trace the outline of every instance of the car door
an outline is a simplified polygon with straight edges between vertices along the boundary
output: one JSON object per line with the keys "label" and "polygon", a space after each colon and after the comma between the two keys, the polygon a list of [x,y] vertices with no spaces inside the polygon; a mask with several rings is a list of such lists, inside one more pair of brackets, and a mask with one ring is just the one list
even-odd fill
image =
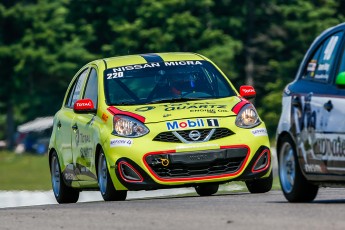
{"label": "car door", "polygon": [[65,101],[63,109],[58,113],[57,118],[55,124],[57,126],[56,139],[56,145],[58,149],[59,156],[63,162],[63,165],[67,167],[64,169],[64,175],[67,180],[75,180],[76,178],[74,170],[72,151],[71,140],[76,136],[72,129],[72,122],[75,115],[73,111],[73,106],[75,102],[80,96],[80,91],[84,83],[85,79],[87,75],[88,69],[83,69],[75,79],[68,91]]}
{"label": "car door", "polygon": [[339,50],[344,32],[340,31],[332,34],[326,37],[319,43],[305,62],[299,78],[292,86],[292,119],[295,125],[294,130],[296,137],[296,146],[299,158],[300,164],[305,173],[322,174],[335,173],[334,168],[334,162],[339,158],[334,158],[337,142],[342,135],[345,129],[341,125],[339,118],[344,107],[343,101],[337,96],[338,89],[333,83],[335,73],[338,63]]}
{"label": "car door", "polygon": [[[96,138],[97,134],[95,126],[95,122],[97,119],[96,112],[92,113],[85,113],[81,114],[75,113],[72,124],[75,134],[75,138],[72,138],[72,145],[73,157],[76,170],[77,178],[82,181],[96,180],[95,170],[95,166]],[[85,85],[83,93],[81,99],[87,99],[85,98],[91,99],[96,109],[98,105],[98,79],[97,72],[95,68],[90,68],[90,72]]]}
{"label": "car door", "polygon": [[326,152],[327,158],[327,169],[329,173],[334,174],[341,175],[345,175],[345,85],[336,83],[337,76],[345,73],[345,53],[344,48],[341,50],[339,66],[336,70],[335,78],[332,83],[337,88],[336,93],[334,97],[329,100],[332,105],[332,115],[328,123],[328,131],[330,132],[324,140],[320,141],[317,146],[321,148],[321,152]]}

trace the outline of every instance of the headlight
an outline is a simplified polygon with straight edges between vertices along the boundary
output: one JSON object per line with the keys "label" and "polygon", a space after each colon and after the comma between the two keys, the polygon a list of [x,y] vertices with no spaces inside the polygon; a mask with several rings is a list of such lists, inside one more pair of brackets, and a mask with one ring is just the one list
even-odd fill
{"label": "headlight", "polygon": [[247,105],[245,105],[240,111],[237,116],[235,123],[238,127],[245,128],[252,128],[260,124],[261,122],[257,113],[253,105],[249,104]]}
{"label": "headlight", "polygon": [[145,135],[149,132],[149,129],[143,124],[139,121],[133,118],[126,116],[119,115],[115,115],[113,121],[114,130],[113,133],[115,135],[129,137],[139,137]]}

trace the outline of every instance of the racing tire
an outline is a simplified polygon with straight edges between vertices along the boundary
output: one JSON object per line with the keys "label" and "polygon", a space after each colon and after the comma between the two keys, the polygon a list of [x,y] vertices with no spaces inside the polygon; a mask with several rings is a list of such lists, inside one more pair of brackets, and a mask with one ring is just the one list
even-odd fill
{"label": "racing tire", "polygon": [[298,158],[296,152],[296,148],[294,142],[288,137],[286,136],[282,138],[281,146],[279,150],[278,161],[279,178],[282,190],[285,197],[289,202],[310,202],[314,200],[317,194],[319,186],[313,184],[306,180],[306,179],[302,173],[298,162]]}
{"label": "racing tire", "polygon": [[246,186],[250,193],[264,193],[269,192],[272,188],[273,181],[273,177],[272,170],[271,172],[267,178],[262,178],[254,180],[251,180],[245,181]]}
{"label": "racing tire", "polygon": [[50,163],[51,173],[51,177],[52,187],[54,194],[55,197],[58,203],[62,204],[63,203],[75,203],[78,201],[79,197],[79,190],[73,188],[66,185],[64,181],[63,176],[61,172],[61,168],[59,162],[58,156],[56,152],[53,152],[52,155]]}
{"label": "racing tire", "polygon": [[196,185],[195,189],[198,195],[201,196],[210,196],[216,193],[217,193],[217,192],[219,188],[219,184],[201,184],[197,186]]}
{"label": "racing tire", "polygon": [[111,179],[108,169],[107,164],[106,158],[104,153],[102,149],[101,151],[98,160],[98,168],[97,173],[99,188],[104,201],[123,201],[126,199],[127,195],[127,191],[125,190],[116,190]]}

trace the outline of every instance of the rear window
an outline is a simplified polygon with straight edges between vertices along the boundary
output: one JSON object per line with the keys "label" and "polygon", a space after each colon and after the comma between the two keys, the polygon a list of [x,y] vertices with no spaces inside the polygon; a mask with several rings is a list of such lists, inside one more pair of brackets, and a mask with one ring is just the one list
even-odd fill
{"label": "rear window", "polygon": [[161,62],[123,66],[104,70],[105,84],[105,90],[106,100],[108,105],[135,105],[151,103],[177,98],[196,99],[211,99],[227,97],[236,95],[226,80],[212,64],[206,61],[176,61],[172,62]]}

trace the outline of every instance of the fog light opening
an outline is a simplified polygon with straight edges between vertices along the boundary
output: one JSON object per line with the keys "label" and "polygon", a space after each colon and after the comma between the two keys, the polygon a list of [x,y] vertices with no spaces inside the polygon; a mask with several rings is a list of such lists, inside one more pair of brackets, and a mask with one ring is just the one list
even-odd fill
{"label": "fog light opening", "polygon": [[256,161],[252,169],[252,172],[255,173],[261,172],[265,170],[269,167],[270,163],[270,151],[267,149],[260,154],[260,155]]}
{"label": "fog light opening", "polygon": [[135,168],[126,162],[122,161],[120,163],[119,161],[118,168],[119,172],[122,179],[127,182],[143,182],[143,180],[142,176],[134,169]]}

